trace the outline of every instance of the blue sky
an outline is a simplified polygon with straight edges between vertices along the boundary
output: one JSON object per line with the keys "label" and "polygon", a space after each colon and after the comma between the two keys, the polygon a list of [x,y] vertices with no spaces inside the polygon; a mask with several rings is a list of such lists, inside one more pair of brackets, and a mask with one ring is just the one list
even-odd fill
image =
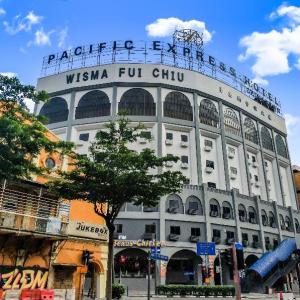
{"label": "blue sky", "polygon": [[42,59],[45,55],[71,47],[84,44],[122,39],[142,40],[147,39],[167,39],[174,26],[189,26],[200,31],[204,30],[207,35],[206,51],[264,85],[281,100],[283,111],[286,116],[289,133],[289,146],[293,163],[300,164],[300,125],[299,83],[300,75],[300,0],[286,2],[274,0],[270,1],[253,0],[249,1],[227,0],[183,0],[116,0],[112,1],[90,0],[0,0],[0,73],[16,73],[23,83],[35,84],[40,75]]}

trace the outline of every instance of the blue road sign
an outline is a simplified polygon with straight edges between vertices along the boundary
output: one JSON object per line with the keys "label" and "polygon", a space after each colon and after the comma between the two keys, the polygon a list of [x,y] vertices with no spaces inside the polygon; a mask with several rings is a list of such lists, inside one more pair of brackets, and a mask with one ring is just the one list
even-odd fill
{"label": "blue road sign", "polygon": [[168,261],[169,259],[169,257],[164,255],[156,254],[151,254],[150,257],[151,259],[156,260]]}
{"label": "blue road sign", "polygon": [[160,254],[161,252],[161,248],[159,247],[151,247],[150,250],[151,255],[154,254]]}
{"label": "blue road sign", "polygon": [[242,243],[236,242],[235,243],[235,248],[238,250],[243,250],[243,247]]}
{"label": "blue road sign", "polygon": [[195,275],[195,272],[184,272],[184,276],[188,276]]}
{"label": "blue road sign", "polygon": [[197,255],[215,255],[216,253],[215,247],[215,243],[211,242],[204,243],[202,242],[197,242]]}

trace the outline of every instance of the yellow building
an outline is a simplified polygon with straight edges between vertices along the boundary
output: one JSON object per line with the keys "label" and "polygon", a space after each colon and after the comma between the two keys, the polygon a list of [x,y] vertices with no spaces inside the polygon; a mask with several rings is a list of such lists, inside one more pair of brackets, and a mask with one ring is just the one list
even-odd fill
{"label": "yellow building", "polygon": [[[82,201],[67,201],[60,199],[46,188],[43,184],[54,176],[56,170],[67,167],[65,160],[58,152],[50,155],[42,151],[37,161],[39,165],[45,166],[53,171],[44,177],[35,177],[33,181],[25,181],[18,183],[3,182],[1,186],[0,197],[0,286],[4,291],[43,288],[55,289],[55,292],[64,295],[70,294],[71,299],[80,299],[82,295],[99,298],[104,298],[105,294],[107,259],[107,242],[108,234],[103,219],[95,213],[93,205]],[[59,139],[49,131],[46,135],[51,139]]]}

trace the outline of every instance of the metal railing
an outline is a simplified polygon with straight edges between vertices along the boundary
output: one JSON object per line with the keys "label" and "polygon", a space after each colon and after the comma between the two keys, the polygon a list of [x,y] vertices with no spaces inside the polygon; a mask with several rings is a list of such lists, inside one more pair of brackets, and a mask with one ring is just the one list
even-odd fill
{"label": "metal railing", "polygon": [[0,230],[8,229],[13,230],[58,235],[66,234],[67,227],[69,220],[69,204],[64,203],[58,199],[42,197],[42,196],[22,192],[6,188],[3,188],[0,193]]}

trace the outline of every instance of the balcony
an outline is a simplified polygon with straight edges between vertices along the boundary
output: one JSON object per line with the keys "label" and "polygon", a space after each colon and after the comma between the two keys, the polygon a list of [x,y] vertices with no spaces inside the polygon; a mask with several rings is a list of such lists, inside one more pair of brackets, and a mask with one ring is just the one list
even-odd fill
{"label": "balcony", "polygon": [[20,191],[7,188],[5,188],[0,195],[0,232],[4,233],[17,232],[21,235],[34,234],[40,235],[61,236],[66,235],[69,219],[69,205],[63,203],[57,199],[53,198],[47,198],[34,194],[25,193]]}

